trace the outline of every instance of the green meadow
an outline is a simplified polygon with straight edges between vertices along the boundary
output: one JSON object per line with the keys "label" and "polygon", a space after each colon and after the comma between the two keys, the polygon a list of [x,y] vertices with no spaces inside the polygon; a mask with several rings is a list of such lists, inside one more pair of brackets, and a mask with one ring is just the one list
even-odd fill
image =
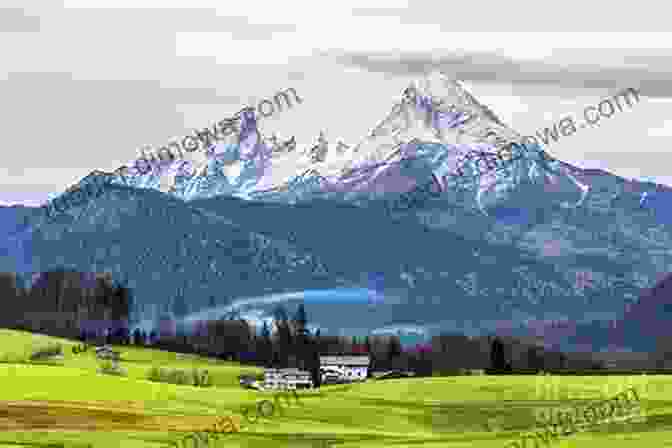
{"label": "green meadow", "polygon": [[[294,400],[280,412],[251,424],[243,420],[241,432],[222,434],[217,442],[209,442],[211,447],[326,447],[325,441],[342,448],[423,447],[505,447],[535,426],[535,416],[553,409],[568,409],[613,396],[629,387],[635,387],[641,399],[641,410],[637,418],[606,424],[559,439],[550,445],[558,447],[614,448],[629,447],[672,447],[672,378],[663,375],[605,376],[459,376],[368,381],[351,387],[327,386],[315,391],[298,392],[301,398],[298,406]],[[242,405],[254,408],[259,400],[272,399],[273,393],[241,389],[237,377],[240,373],[260,373],[261,369],[235,363],[130,346],[115,346],[121,353],[120,366],[127,370],[127,377],[97,373],[100,364],[92,349],[82,354],[72,354],[72,348],[78,342],[17,331],[0,330],[0,448],[32,447],[99,448],[171,447],[187,434],[211,428],[219,417],[230,415],[240,418]],[[207,369],[214,385],[208,388],[152,382],[145,379],[152,366],[183,369]],[[28,362],[29,354],[37,348],[55,342],[63,345],[63,359],[46,362]]]}

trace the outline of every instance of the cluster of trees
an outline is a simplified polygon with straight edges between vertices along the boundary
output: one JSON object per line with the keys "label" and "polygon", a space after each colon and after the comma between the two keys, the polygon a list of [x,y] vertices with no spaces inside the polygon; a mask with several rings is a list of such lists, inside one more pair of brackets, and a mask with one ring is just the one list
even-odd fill
{"label": "cluster of trees", "polygon": [[36,332],[67,338],[81,338],[85,332],[91,338],[103,338],[128,341],[128,320],[133,301],[131,290],[122,283],[113,281],[110,274],[99,274],[83,273],[68,269],[56,269],[35,275],[30,283],[13,273],[0,273],[0,298],[2,305],[0,316],[0,327]]}
{"label": "cluster of trees", "polygon": [[432,347],[431,352],[434,363],[432,369],[436,372],[449,372],[461,369],[475,369],[484,370],[490,374],[525,373],[535,373],[541,371],[581,370],[603,368],[602,364],[593,360],[588,356],[578,356],[544,348],[537,340],[529,340],[507,336],[488,336],[470,337],[459,334],[443,334],[432,338]]}

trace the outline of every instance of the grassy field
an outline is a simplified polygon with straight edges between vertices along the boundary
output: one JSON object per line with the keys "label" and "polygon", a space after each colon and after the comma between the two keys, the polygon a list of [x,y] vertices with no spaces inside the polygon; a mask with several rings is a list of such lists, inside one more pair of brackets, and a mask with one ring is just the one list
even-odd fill
{"label": "grassy field", "polygon": [[[291,404],[283,413],[260,419],[253,425],[243,421],[241,432],[225,434],[207,446],[236,447],[325,447],[325,441],[342,448],[391,447],[505,447],[535,426],[535,415],[550,409],[566,409],[613,396],[630,386],[637,387],[644,415],[633,421],[613,423],[561,438],[551,445],[559,447],[613,448],[630,447],[672,447],[672,403],[666,397],[672,394],[672,378],[665,376],[635,376],[553,377],[540,376],[472,376],[401,379],[356,384],[346,390],[341,386],[322,387],[319,392],[301,392],[300,405]],[[122,353],[120,365],[128,371],[128,377],[119,377],[96,373],[99,365],[92,350],[75,356],[71,350],[76,342],[16,331],[0,329],[0,448],[21,446],[81,448],[171,447],[187,434],[208,429],[221,417],[231,415],[241,418],[241,404],[251,407],[272,394],[242,389],[238,384],[237,374],[261,370],[233,363],[178,355],[163,351],[124,346],[114,347]],[[194,367],[208,369],[214,386],[207,388],[151,382],[145,378],[151,366],[190,369]],[[65,359],[51,364],[25,362],[31,351],[49,342],[61,342]]]}

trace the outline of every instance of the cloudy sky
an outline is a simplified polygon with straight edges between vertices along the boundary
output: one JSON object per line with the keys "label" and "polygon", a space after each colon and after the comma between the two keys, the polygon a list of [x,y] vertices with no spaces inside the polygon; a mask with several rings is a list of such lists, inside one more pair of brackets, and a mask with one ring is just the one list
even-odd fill
{"label": "cloudy sky", "polygon": [[135,158],[141,145],[157,146],[228,117],[247,105],[254,106],[284,89],[295,88],[303,103],[259,121],[263,133],[277,132],[282,139],[295,135],[300,148],[313,142],[322,129],[330,140],[342,139],[353,145],[387,114],[411,80],[434,68],[463,80],[472,93],[521,134],[532,134],[569,114],[580,118],[583,108],[628,87],[640,88],[640,103],[601,120],[598,127],[581,129],[547,147],[552,156],[580,166],[602,168],[618,175],[672,184],[672,76],[672,36],[668,10],[660,10],[659,2],[616,3],[612,2],[511,2],[366,1],[306,2],[178,0],[1,0],[0,15],[0,125],[4,131],[0,169],[0,203],[42,204],[50,193],[60,192],[94,169],[110,171]]}

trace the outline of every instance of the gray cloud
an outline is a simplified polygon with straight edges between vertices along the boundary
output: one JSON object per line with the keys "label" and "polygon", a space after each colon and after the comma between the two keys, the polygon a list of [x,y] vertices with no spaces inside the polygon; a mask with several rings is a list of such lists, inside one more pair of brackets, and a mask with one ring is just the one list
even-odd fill
{"label": "gray cloud", "polygon": [[[643,67],[604,67],[596,64],[590,65],[585,63],[561,65],[527,60],[518,61],[496,54],[480,53],[445,55],[440,56],[423,53],[408,53],[393,55],[382,53],[351,53],[331,54],[343,64],[362,68],[371,71],[403,76],[417,76],[432,68],[452,73],[459,79],[473,81],[507,83],[524,88],[540,86],[544,95],[557,94],[562,97],[573,95],[568,89],[608,89],[612,91],[630,87],[639,88],[643,96],[656,97],[672,97],[672,82],[670,76],[672,69],[672,57],[641,56],[638,61]],[[558,91],[549,91],[549,87],[557,87]],[[643,64],[648,59],[650,66]]]}
{"label": "gray cloud", "polygon": [[292,71],[287,74],[288,79],[294,81],[300,81],[305,79],[305,73],[301,72]]}
{"label": "gray cloud", "polygon": [[[146,102],[216,104],[239,102],[239,96],[219,96],[215,87],[202,87],[174,88],[162,87],[159,80],[73,80],[71,73],[56,73],[42,72],[16,73],[10,72],[6,83],[2,88],[4,97],[9,99],[13,98],[17,99],[29,92],[39,95],[50,95],[57,101],[71,100],[76,101],[91,99],[92,93],[99,97],[103,95],[106,101],[114,97],[118,98],[122,97],[129,102],[125,104]],[[152,96],[159,91],[161,96]]]}
{"label": "gray cloud", "polygon": [[[13,132],[4,134],[3,147],[14,148],[13,155],[16,159],[26,158],[26,166],[63,166],[64,152],[77,156],[77,164],[94,167],[95,151],[107,151],[120,146],[126,150],[130,147],[139,147],[141,143],[158,144],[167,143],[168,137],[187,135],[183,114],[176,109],[176,104],[223,104],[221,115],[213,116],[212,121],[226,118],[240,109],[239,97],[218,95],[216,88],[163,88],[159,81],[139,80],[73,80],[69,73],[10,73],[6,82],[0,83],[0,95],[10,107],[0,109],[0,118]],[[29,155],[16,149],[31,147],[34,153]],[[168,136],[164,135],[165,129],[172,129],[174,133]],[[115,155],[110,153],[109,158],[114,159]],[[202,123],[206,127],[212,123]]]}
{"label": "gray cloud", "polygon": [[40,17],[27,15],[22,8],[0,8],[0,33],[5,32],[40,32]]}
{"label": "gray cloud", "polygon": [[21,177],[25,175],[25,168],[20,166],[10,166],[5,169],[6,173],[7,176],[12,177]]}

